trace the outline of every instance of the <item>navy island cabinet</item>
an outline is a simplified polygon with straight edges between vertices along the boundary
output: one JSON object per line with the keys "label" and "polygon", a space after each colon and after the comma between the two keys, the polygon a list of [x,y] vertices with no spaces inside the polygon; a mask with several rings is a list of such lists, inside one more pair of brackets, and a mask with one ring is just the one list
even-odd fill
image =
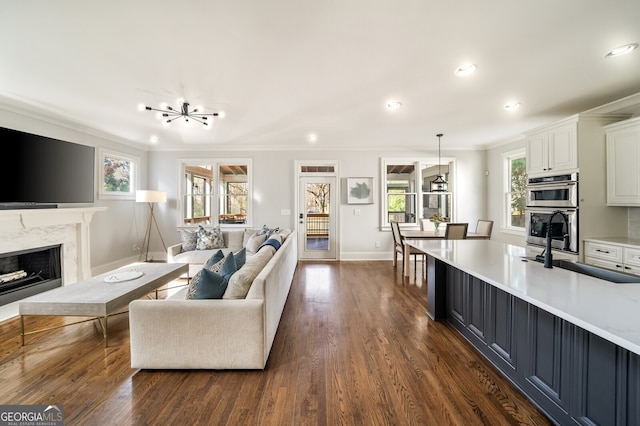
{"label": "navy island cabinet", "polygon": [[439,294],[431,301],[444,306],[427,306],[439,313],[438,319],[444,319],[441,312],[446,311],[445,318],[481,353],[551,419],[558,424],[609,425],[640,425],[640,356],[581,328],[453,266],[429,257],[431,275],[429,285]]}

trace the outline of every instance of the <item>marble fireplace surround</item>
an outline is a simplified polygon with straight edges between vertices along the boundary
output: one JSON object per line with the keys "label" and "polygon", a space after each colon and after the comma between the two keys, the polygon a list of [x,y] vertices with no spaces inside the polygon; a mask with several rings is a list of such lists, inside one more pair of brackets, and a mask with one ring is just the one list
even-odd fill
{"label": "marble fireplace surround", "polygon": [[[82,207],[76,208],[5,210],[0,210],[0,253],[5,253],[60,244],[61,248],[62,278],[63,285],[68,285],[89,278],[91,274],[90,251],[90,223],[94,214],[101,211],[106,211],[106,207]],[[17,302],[0,307],[0,321],[9,317],[17,315]]]}

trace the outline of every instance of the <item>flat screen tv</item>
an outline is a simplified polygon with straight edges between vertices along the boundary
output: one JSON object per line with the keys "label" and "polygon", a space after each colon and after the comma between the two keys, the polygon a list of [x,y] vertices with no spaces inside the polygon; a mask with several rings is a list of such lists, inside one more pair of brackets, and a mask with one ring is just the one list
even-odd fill
{"label": "flat screen tv", "polygon": [[95,173],[95,148],[74,143],[0,127],[0,150],[4,164],[0,169],[0,209],[20,208],[57,207],[57,204],[76,203],[93,203],[95,191],[94,179]]}

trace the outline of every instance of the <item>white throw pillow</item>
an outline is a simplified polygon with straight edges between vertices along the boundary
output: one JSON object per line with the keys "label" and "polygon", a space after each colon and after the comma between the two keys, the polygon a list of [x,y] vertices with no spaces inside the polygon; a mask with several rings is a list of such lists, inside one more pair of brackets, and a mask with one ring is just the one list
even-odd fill
{"label": "white throw pillow", "polygon": [[251,254],[255,254],[258,250],[261,245],[267,238],[267,234],[265,234],[259,235],[258,233],[254,233],[247,241],[246,248],[247,253]]}
{"label": "white throw pillow", "polygon": [[234,273],[229,280],[228,285],[222,299],[244,299],[246,296],[254,280],[273,256],[275,249],[269,246],[264,248],[254,255],[255,256],[248,257],[244,266]]}

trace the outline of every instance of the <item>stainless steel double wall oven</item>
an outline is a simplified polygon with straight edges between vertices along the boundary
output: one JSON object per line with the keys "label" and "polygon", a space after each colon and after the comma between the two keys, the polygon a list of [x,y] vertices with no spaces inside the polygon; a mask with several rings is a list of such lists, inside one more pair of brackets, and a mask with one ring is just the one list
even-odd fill
{"label": "stainless steel double wall oven", "polygon": [[[578,173],[530,178],[526,189],[527,202],[525,227],[526,233],[526,244],[544,247],[546,243],[548,229],[550,229],[552,248],[577,254],[579,250],[578,223]],[[561,214],[554,214],[558,210]]]}

